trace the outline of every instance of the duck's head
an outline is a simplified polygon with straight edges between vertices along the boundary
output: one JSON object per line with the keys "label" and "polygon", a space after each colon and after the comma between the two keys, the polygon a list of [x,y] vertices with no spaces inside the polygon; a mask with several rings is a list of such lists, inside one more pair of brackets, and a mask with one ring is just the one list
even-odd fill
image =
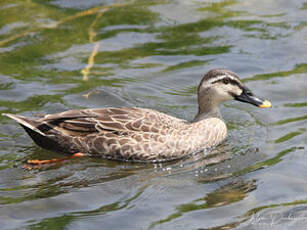
{"label": "duck's head", "polygon": [[271,103],[267,100],[264,100],[255,96],[240,80],[238,76],[233,72],[229,70],[225,69],[214,69],[207,72],[199,84],[198,91],[199,113],[208,113],[218,108],[218,105],[223,102],[229,100],[235,100],[251,104],[261,108],[267,108],[271,107]]}

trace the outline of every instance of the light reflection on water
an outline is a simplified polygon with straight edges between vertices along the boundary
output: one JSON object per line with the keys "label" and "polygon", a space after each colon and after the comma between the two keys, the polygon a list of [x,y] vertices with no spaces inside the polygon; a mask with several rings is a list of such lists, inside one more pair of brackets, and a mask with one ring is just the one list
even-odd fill
{"label": "light reflection on water", "polygon": [[75,108],[117,106],[134,106],[152,108],[190,121],[196,112],[196,88],[204,72],[216,67],[226,67],[238,73],[244,81],[258,96],[270,99],[273,103],[273,109],[263,110],[235,102],[226,103],[221,109],[229,130],[228,140],[210,152],[214,155],[208,159],[202,153],[176,162],[157,164],[146,164],[119,162],[91,158],[77,159],[55,166],[38,170],[22,170],[21,165],[27,159],[56,157],[60,155],[37,148],[16,123],[0,116],[0,213],[1,229],[94,229],[100,226],[109,229],[175,229],[239,228],[244,229],[271,228],[286,229],[290,226],[302,230],[306,214],[306,173],[307,112],[306,15],[306,3],[300,0],[294,2],[277,0],[263,1],[166,1],[66,1],[14,0],[0,3],[0,111],[28,115],[51,113]]}

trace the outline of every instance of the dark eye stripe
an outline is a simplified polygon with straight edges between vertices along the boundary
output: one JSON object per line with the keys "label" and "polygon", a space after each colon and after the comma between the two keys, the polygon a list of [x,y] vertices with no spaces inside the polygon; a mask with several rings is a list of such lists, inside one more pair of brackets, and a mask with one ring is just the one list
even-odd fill
{"label": "dark eye stripe", "polygon": [[224,79],[220,79],[212,82],[212,84],[219,83],[217,82],[222,82],[226,79],[228,80],[230,84],[239,86],[240,88],[241,86],[241,84],[237,82],[237,81],[230,78],[223,78]]}

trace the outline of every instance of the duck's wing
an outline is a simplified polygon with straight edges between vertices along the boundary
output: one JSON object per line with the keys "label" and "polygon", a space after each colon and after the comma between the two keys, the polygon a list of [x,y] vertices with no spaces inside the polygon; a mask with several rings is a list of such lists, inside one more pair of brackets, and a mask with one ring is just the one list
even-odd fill
{"label": "duck's wing", "polygon": [[71,110],[60,113],[47,115],[37,121],[41,123],[48,125],[54,129],[64,134],[74,136],[82,136],[94,133],[105,132],[121,133],[121,134],[129,132],[147,132],[164,134],[170,129],[177,129],[184,121],[160,112],[148,109],[134,108],[123,107],[121,108],[107,108],[97,109]]}

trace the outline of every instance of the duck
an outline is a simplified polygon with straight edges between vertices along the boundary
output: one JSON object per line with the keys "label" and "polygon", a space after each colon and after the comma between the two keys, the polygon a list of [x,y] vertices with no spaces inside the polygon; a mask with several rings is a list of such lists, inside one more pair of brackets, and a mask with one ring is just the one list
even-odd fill
{"label": "duck", "polygon": [[[197,90],[198,102],[198,112],[192,121],[177,118],[152,109],[133,107],[115,107],[71,110],[53,114],[49,114],[37,119],[29,118],[19,115],[6,113],[2,114],[19,123],[38,146],[49,150],[66,154],[70,156],[92,156],[115,160],[142,162],[163,162],[183,158],[195,153],[214,147],[224,141],[227,135],[227,128],[219,109],[219,105],[226,101],[235,100],[253,105],[262,108],[271,108],[271,103],[254,95],[251,90],[244,85],[237,74],[227,69],[212,69],[205,74],[201,80]],[[33,159],[30,163],[36,163]]]}

